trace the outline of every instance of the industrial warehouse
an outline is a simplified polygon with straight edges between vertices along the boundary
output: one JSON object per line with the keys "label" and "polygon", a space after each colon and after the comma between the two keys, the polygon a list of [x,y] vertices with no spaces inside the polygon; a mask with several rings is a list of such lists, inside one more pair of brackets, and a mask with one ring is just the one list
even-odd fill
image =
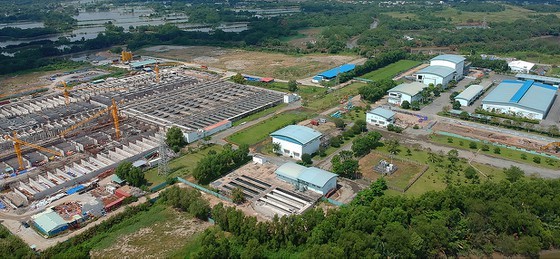
{"label": "industrial warehouse", "polygon": [[[123,161],[130,161],[139,166],[156,166],[163,143],[163,134],[170,126],[178,126],[183,132],[186,141],[191,142],[230,127],[232,122],[256,112],[282,103],[284,94],[274,91],[222,81],[212,74],[175,67],[154,73],[137,73],[133,76],[78,85],[70,90],[11,103],[0,107],[0,132],[4,136],[0,141],[0,169],[1,185],[8,190],[0,195],[1,208],[9,208],[21,211],[45,211],[32,217],[33,226],[43,236],[50,237],[88,223],[92,215],[84,213],[95,204],[101,207],[103,214],[116,208],[128,197],[140,191],[119,189],[123,181],[110,176],[117,165]],[[56,210],[59,200],[73,202],[73,198],[90,201],[71,206],[76,212],[69,216],[63,215],[65,210]],[[93,218],[102,216],[97,212]]]}

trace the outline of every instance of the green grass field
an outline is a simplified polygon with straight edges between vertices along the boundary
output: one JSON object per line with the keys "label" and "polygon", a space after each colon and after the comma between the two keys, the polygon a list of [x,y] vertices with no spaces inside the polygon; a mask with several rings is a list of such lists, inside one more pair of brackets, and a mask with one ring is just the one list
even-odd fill
{"label": "green grass field", "polygon": [[266,139],[269,135],[271,133],[283,127],[291,124],[297,122],[307,119],[309,115],[309,113],[302,111],[289,111],[274,116],[257,124],[243,130],[239,131],[232,135],[227,138],[227,140],[237,145],[247,144],[252,145],[256,144]]}
{"label": "green grass field", "polygon": [[408,60],[401,60],[391,64],[384,67],[368,73],[359,77],[375,81],[386,79],[390,79],[400,73],[410,69],[421,64],[422,63],[418,61]]}
{"label": "green grass field", "polygon": [[[489,151],[482,151],[481,149],[479,153],[499,158],[506,159],[518,162],[546,168],[555,169],[560,169],[560,160],[556,159],[550,159],[544,156],[534,155],[526,152],[500,147],[500,154],[495,154],[493,151],[496,146],[491,144],[486,144],[490,147]],[[459,149],[470,150],[476,152],[477,149],[470,149],[469,146],[470,141],[458,138],[443,136],[445,135],[432,134],[430,137],[432,142]],[[533,160],[534,156],[541,157],[541,162],[536,164]],[[484,143],[477,142],[477,147],[479,150]],[[522,154],[527,156],[526,160],[521,158]],[[448,139],[452,140],[452,143],[448,143]]]}
{"label": "green grass field", "polygon": [[[427,164],[430,168],[403,194],[408,195],[418,196],[429,191],[436,190],[442,190],[446,188],[447,184],[445,181],[445,168],[437,166],[428,161],[428,152],[422,150],[416,151],[411,147],[400,145],[400,151],[396,156],[396,157],[415,161],[421,164]],[[481,182],[486,180],[497,181],[505,179],[505,175],[502,169],[476,163],[472,163],[472,166],[484,173],[487,177],[479,173],[480,180]],[[466,179],[464,175],[464,170],[469,166],[465,161],[461,160],[458,164],[459,170],[450,175],[452,184],[459,185],[472,184],[470,180]],[[383,146],[376,149],[378,151],[385,154],[389,154],[385,146]],[[416,172],[409,172],[408,176],[401,177],[406,180],[412,178]],[[402,194],[402,193],[395,191],[389,191],[389,194]],[[411,149],[411,156],[407,156],[407,148]],[[445,159],[444,165],[448,163]]]}
{"label": "green grass field", "polygon": [[[209,226],[209,223],[195,220],[189,214],[180,212],[167,206],[160,204],[155,204],[148,211],[142,212],[129,218],[123,220],[122,222],[111,228],[111,231],[106,231],[98,234],[91,239],[93,246],[91,253],[94,257],[113,258],[118,258],[127,257],[136,258],[145,257],[150,255],[154,257],[166,257],[174,253],[182,247],[199,233]],[[181,227],[181,231],[175,231]]]}
{"label": "green grass field", "polygon": [[[169,162],[169,167],[170,173],[168,177],[174,177],[179,176],[184,177],[190,175],[198,162],[200,160],[204,157],[212,150],[219,152],[222,150],[222,146],[218,145],[213,145],[208,147],[193,154],[186,154],[180,157],[174,159]],[[153,186],[157,185],[164,182],[167,177],[158,174],[158,170],[157,167],[146,171],[145,176],[148,182]]]}
{"label": "green grass field", "polygon": [[[506,10],[501,12],[489,12],[485,13],[477,12],[471,12],[461,11],[451,7],[446,8],[441,11],[436,11],[432,12],[435,16],[442,17],[447,19],[451,19],[453,23],[464,23],[470,20],[477,21],[481,21],[485,19],[488,22],[511,22],[521,18],[530,19],[529,15],[535,15],[540,13],[517,6],[509,5],[505,5]],[[396,18],[405,19],[409,18],[413,19],[417,18],[417,14],[413,13],[399,12],[388,12],[387,14],[391,16]],[[552,13],[558,15],[558,13]]]}
{"label": "green grass field", "polygon": [[241,124],[242,123],[252,121],[254,120],[273,113],[287,106],[287,104],[283,104],[285,103],[278,105],[256,113],[236,121],[232,123],[232,126],[236,126]]}
{"label": "green grass field", "polygon": [[336,106],[340,104],[340,101],[347,101],[349,96],[354,96],[358,94],[358,89],[361,87],[367,85],[364,83],[352,83],[340,89],[334,91],[328,94],[317,92],[312,98],[303,96],[306,101],[306,106],[315,111],[319,112]]}

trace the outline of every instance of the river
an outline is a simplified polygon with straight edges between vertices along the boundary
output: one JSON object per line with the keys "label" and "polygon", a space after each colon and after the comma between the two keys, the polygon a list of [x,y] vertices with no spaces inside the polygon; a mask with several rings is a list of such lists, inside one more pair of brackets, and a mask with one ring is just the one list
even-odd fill
{"label": "river", "polygon": [[[92,39],[105,30],[104,24],[110,21],[115,25],[124,28],[127,32],[130,26],[136,27],[146,25],[153,25],[174,24],[186,31],[212,32],[214,29],[211,25],[188,23],[188,17],[184,14],[169,14],[162,17],[150,17],[154,13],[152,9],[141,7],[120,7],[114,8],[108,11],[87,11],[81,8],[78,15],[73,18],[77,20],[78,27],[71,32],[28,39],[8,40],[0,42],[0,47],[3,47],[43,40],[48,40],[55,41],[62,37],[66,37],[73,42],[75,41]],[[225,23],[215,27],[226,32],[240,32],[248,29],[248,23],[243,22],[239,23]],[[6,27],[15,27],[24,29],[45,27],[42,22],[17,22],[19,23],[0,24],[0,29]]]}

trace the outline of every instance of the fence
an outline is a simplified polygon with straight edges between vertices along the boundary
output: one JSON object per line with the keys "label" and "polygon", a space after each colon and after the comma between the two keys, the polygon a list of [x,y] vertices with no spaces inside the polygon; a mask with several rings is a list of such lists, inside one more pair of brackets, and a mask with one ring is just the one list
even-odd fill
{"label": "fence", "polygon": [[230,202],[232,202],[233,201],[229,198],[218,193],[201,186],[193,183],[184,179],[180,177],[177,177],[176,179],[181,182],[199,190],[209,194],[217,197],[223,200]]}
{"label": "fence", "polygon": [[162,189],[168,185],[167,182],[162,182],[164,183],[161,183],[155,186],[150,188],[150,192],[156,192]]}
{"label": "fence", "polygon": [[556,156],[544,153],[542,153],[513,146],[509,146],[504,144],[488,141],[481,140],[460,135],[443,131],[436,131],[435,133],[440,135],[458,138],[471,141],[494,145],[495,146],[506,148],[513,150],[519,151],[535,155],[538,155],[553,159],[560,160],[560,158],[556,157]]}
{"label": "fence", "polygon": [[[397,160],[398,161],[411,163],[422,166],[422,170],[418,173],[413,176],[413,177],[404,188],[388,185],[387,187],[390,189],[404,193],[405,192],[429,169],[429,166],[424,164],[419,163],[419,162],[404,158],[393,157],[393,160]],[[377,151],[373,150],[372,153],[375,153],[382,156],[387,156],[387,154]]]}
{"label": "fence", "polygon": [[336,206],[340,206],[338,207],[345,205],[344,203],[334,200],[333,200],[329,198],[327,198],[323,196],[322,198],[321,196],[321,200],[326,201]]}

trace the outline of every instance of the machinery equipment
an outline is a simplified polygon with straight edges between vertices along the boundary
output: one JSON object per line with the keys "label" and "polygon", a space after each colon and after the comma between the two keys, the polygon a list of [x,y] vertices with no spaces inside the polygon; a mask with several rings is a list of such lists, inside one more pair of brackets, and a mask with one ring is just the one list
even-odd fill
{"label": "machinery equipment", "polygon": [[23,162],[22,147],[22,145],[24,145],[35,149],[41,151],[56,155],[62,158],[63,154],[57,151],[56,151],[42,147],[38,145],[30,143],[20,140],[17,136],[16,130],[15,132],[14,130],[13,135],[14,136],[5,135],[4,138],[8,140],[10,140],[14,142],[14,147],[18,162],[19,167],[19,171],[25,169]]}
{"label": "machinery equipment", "polygon": [[552,142],[546,145],[541,147],[540,149],[543,150],[554,150],[555,152],[559,152],[560,148],[560,142]]}
{"label": "machinery equipment", "polygon": [[112,102],[112,105],[111,105],[104,109],[96,113],[90,117],[83,120],[75,124],[63,131],[59,134],[61,137],[65,137],[67,134],[76,129],[82,126],[88,122],[94,119],[99,117],[108,112],[112,115],[115,129],[115,134],[117,141],[120,137],[119,121],[118,114],[118,109],[116,101],[113,98]]}

